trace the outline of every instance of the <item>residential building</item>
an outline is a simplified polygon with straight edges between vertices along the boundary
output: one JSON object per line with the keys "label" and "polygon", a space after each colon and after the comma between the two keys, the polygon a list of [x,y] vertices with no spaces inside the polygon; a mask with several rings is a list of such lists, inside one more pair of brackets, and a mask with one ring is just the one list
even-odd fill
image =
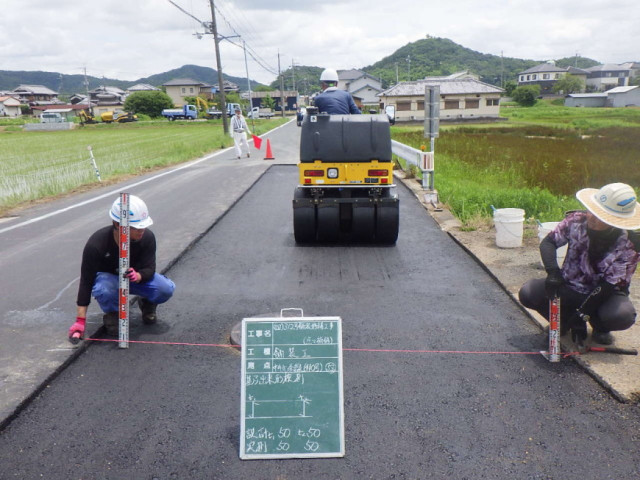
{"label": "residential building", "polygon": [[380,100],[380,111],[390,105],[395,106],[396,116],[396,121],[422,121],[425,117],[425,86],[440,86],[440,120],[476,119],[481,118],[499,118],[500,97],[504,90],[470,77],[453,78],[441,77],[427,77],[423,80],[407,82],[402,82],[382,92],[378,96]]}
{"label": "residential building", "polygon": [[[223,80],[223,85],[225,93],[239,92],[240,89],[238,85],[234,83],[227,80]],[[212,87],[217,91],[220,91],[219,84],[217,84]]]}
{"label": "residential building", "polygon": [[60,103],[57,98],[58,93],[42,85],[20,85],[12,91],[12,94],[17,95],[22,103],[29,104],[37,104]]}
{"label": "residential building", "polygon": [[133,93],[141,91],[159,91],[160,89],[148,84],[140,83],[127,88],[127,92],[129,93]]}
{"label": "residential building", "polygon": [[377,107],[379,101],[377,95],[383,91],[382,84],[380,80],[360,70],[355,69],[338,71],[338,77],[339,79],[337,87],[350,92],[361,108],[369,106],[373,107]]}
{"label": "residential building", "polygon": [[201,87],[205,87],[204,83],[187,78],[179,78],[177,79],[173,79],[163,84],[166,90],[167,95],[171,98],[176,106],[180,107],[186,104],[184,97],[197,96],[201,93]]}
{"label": "residential building", "polygon": [[21,104],[19,100],[15,97],[11,95],[0,95],[0,117],[16,117],[21,116],[21,110],[20,106]]}
{"label": "residential building", "polygon": [[[107,86],[99,86],[96,89],[89,91],[90,100],[93,108],[93,114],[97,116],[108,111],[122,111],[124,103],[126,99],[127,93],[123,90],[117,87]],[[79,103],[86,104],[86,97],[85,101]]]}
{"label": "residential building", "polygon": [[605,64],[592,67],[586,69],[589,73],[586,83],[587,85],[587,90],[598,91],[605,91],[618,86],[628,86],[631,77],[632,69],[628,66],[612,64]]}
{"label": "residential building", "polygon": [[586,79],[589,73],[585,70],[574,67],[565,68],[557,67],[553,61],[549,61],[530,68],[518,74],[518,86],[539,85],[541,94],[544,95],[550,95],[554,93],[553,88],[556,82],[566,75],[569,74],[579,77],[586,85]]}

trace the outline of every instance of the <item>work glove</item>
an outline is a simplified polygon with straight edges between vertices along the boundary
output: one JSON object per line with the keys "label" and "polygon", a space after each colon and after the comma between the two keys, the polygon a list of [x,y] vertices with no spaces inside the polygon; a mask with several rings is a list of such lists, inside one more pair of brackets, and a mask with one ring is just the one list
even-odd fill
{"label": "work glove", "polygon": [[558,295],[560,287],[564,284],[564,280],[560,269],[550,269],[545,280],[545,289],[547,297],[551,299]]}
{"label": "work glove", "polygon": [[76,317],[76,322],[70,327],[69,332],[69,338],[70,342],[74,344],[78,343],[80,339],[84,337],[86,318],[80,317]]}
{"label": "work glove", "polygon": [[572,340],[577,347],[580,352],[583,352],[585,349],[585,341],[587,337],[587,321],[589,320],[589,316],[584,314],[579,311],[577,311],[569,318],[568,323],[570,329],[571,335]]}
{"label": "work glove", "polygon": [[135,283],[139,283],[141,279],[141,274],[136,271],[132,268],[128,268],[125,273],[124,272],[123,278],[127,278],[131,281]]}

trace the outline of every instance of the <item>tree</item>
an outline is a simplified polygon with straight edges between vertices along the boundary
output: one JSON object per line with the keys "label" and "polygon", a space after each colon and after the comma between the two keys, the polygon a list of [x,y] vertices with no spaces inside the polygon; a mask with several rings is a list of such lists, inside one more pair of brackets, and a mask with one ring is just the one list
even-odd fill
{"label": "tree", "polygon": [[142,91],[140,92],[136,92],[128,96],[123,107],[124,111],[135,113],[145,114],[151,117],[157,117],[161,116],[162,110],[168,108],[173,108],[174,105],[172,99],[165,93],[161,91]]}
{"label": "tree", "polygon": [[272,109],[275,108],[275,101],[270,95],[266,95],[262,100],[261,104],[263,108],[268,108]]}
{"label": "tree", "polygon": [[513,91],[517,88],[517,84],[514,80],[510,80],[506,82],[504,87],[505,89],[505,94],[507,97],[511,97],[513,93]]}
{"label": "tree", "polygon": [[582,80],[578,77],[570,74],[566,74],[553,85],[552,91],[555,93],[561,92],[565,94],[569,94],[583,91],[584,87]]}
{"label": "tree", "polygon": [[528,107],[536,104],[537,98],[540,94],[540,85],[532,85],[528,86],[520,86],[513,90],[512,99],[522,106]]}

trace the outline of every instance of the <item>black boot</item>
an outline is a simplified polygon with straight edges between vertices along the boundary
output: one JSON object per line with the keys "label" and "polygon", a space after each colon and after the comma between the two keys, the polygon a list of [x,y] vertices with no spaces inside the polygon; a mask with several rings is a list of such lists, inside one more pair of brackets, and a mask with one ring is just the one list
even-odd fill
{"label": "black boot", "polygon": [[138,302],[142,313],[142,317],[143,323],[148,325],[156,323],[157,319],[156,310],[157,304],[152,303],[145,299],[140,297]]}

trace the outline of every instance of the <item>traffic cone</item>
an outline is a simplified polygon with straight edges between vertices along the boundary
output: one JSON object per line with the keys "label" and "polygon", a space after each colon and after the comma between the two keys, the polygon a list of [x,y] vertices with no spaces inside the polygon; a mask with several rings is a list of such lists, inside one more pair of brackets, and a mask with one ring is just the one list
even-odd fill
{"label": "traffic cone", "polygon": [[266,154],[266,155],[264,158],[264,160],[273,160],[275,159],[272,153],[271,145],[270,143],[270,139],[267,139]]}

